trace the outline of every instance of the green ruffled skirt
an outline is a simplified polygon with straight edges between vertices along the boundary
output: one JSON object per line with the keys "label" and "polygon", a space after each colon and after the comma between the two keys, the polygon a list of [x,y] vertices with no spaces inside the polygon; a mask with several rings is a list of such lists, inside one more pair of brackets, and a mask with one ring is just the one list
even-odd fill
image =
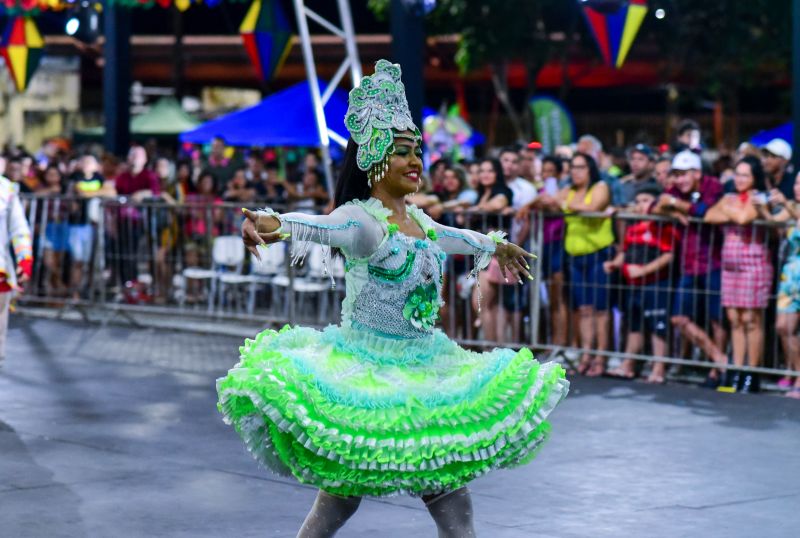
{"label": "green ruffled skirt", "polygon": [[528,350],[495,349],[481,354],[463,349],[439,331],[423,339],[401,340],[382,337],[366,331],[329,325],[324,331],[288,326],[279,331],[266,330],[240,348],[241,361],[217,382],[218,407],[226,422],[233,425],[254,457],[268,468],[334,494],[349,496],[382,496],[405,492],[416,496],[454,490],[490,470],[520,465],[532,460],[551,430],[546,418],[567,393],[569,384],[561,367],[554,363],[539,364]]}

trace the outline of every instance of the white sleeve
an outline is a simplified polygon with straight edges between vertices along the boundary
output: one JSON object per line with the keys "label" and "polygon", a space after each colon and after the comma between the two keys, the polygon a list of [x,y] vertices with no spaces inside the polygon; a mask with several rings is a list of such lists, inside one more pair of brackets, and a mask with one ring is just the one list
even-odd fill
{"label": "white sleeve", "polygon": [[339,248],[347,257],[358,258],[368,257],[377,248],[383,235],[379,225],[360,208],[353,205],[343,205],[327,215],[314,215],[297,212],[279,214],[268,208],[257,211],[261,215],[268,215],[277,218],[281,224],[281,231],[289,233],[292,244],[292,264],[300,263],[307,253],[309,241],[328,247],[327,257],[331,248]]}
{"label": "white sleeve", "polygon": [[497,244],[506,243],[505,232],[492,231],[487,234],[483,234],[475,231],[445,226],[430,220],[437,237],[437,242],[442,250],[447,254],[456,254],[475,255],[475,266],[471,274],[476,274],[488,266],[495,252]]}
{"label": "white sleeve", "polygon": [[31,259],[33,254],[32,243],[30,228],[25,217],[24,210],[19,198],[15,193],[10,197],[10,211],[9,233],[17,263],[25,259]]}

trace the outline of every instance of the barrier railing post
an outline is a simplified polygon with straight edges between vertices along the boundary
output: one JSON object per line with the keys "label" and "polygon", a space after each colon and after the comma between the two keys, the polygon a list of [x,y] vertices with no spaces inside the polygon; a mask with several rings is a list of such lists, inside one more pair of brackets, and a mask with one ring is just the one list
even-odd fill
{"label": "barrier railing post", "polygon": [[530,240],[531,252],[533,252],[538,256],[533,260],[534,279],[531,283],[531,311],[530,315],[531,325],[531,346],[536,347],[539,343],[540,312],[541,302],[541,287],[543,283],[540,279],[542,265],[544,240],[543,229],[544,218],[542,212],[536,211],[529,216],[529,220],[531,225],[529,234]]}

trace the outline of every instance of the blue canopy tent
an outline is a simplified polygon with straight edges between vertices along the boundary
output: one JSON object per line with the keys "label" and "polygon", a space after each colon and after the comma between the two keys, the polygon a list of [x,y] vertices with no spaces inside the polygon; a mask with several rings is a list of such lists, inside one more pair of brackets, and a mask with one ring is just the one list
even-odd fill
{"label": "blue canopy tent", "polygon": [[767,130],[761,131],[753,136],[751,139],[751,143],[758,147],[765,145],[775,138],[783,139],[791,145],[793,142],[792,122],[788,122],[775,128]]}
{"label": "blue canopy tent", "polygon": [[[217,136],[223,137],[227,145],[236,146],[293,146],[318,147],[320,143],[308,82],[305,81],[268,96],[257,105],[222,116],[191,130],[183,132],[180,136],[181,142],[207,143]],[[328,128],[341,136],[346,140],[349,136],[344,124],[344,119],[347,109],[347,92],[338,88],[332,94],[324,108],[325,116]],[[320,93],[324,94],[327,83],[320,81]]]}

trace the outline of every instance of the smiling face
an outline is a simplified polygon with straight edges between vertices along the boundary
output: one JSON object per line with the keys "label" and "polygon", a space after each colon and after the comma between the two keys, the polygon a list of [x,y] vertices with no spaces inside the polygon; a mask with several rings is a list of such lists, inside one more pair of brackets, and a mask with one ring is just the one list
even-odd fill
{"label": "smiling face", "polygon": [[702,176],[701,172],[697,170],[673,170],[672,173],[674,184],[682,193],[689,193],[697,189],[700,180]]}
{"label": "smiling face", "polygon": [[735,167],[734,185],[737,192],[745,192],[753,188],[755,183],[753,172],[750,165],[745,162],[741,162]]}
{"label": "smiling face", "polygon": [[394,150],[388,157],[388,170],[383,179],[373,185],[373,192],[380,190],[393,197],[401,197],[416,192],[420,185],[422,169],[422,150],[418,142],[410,131],[405,131],[394,138]]}

